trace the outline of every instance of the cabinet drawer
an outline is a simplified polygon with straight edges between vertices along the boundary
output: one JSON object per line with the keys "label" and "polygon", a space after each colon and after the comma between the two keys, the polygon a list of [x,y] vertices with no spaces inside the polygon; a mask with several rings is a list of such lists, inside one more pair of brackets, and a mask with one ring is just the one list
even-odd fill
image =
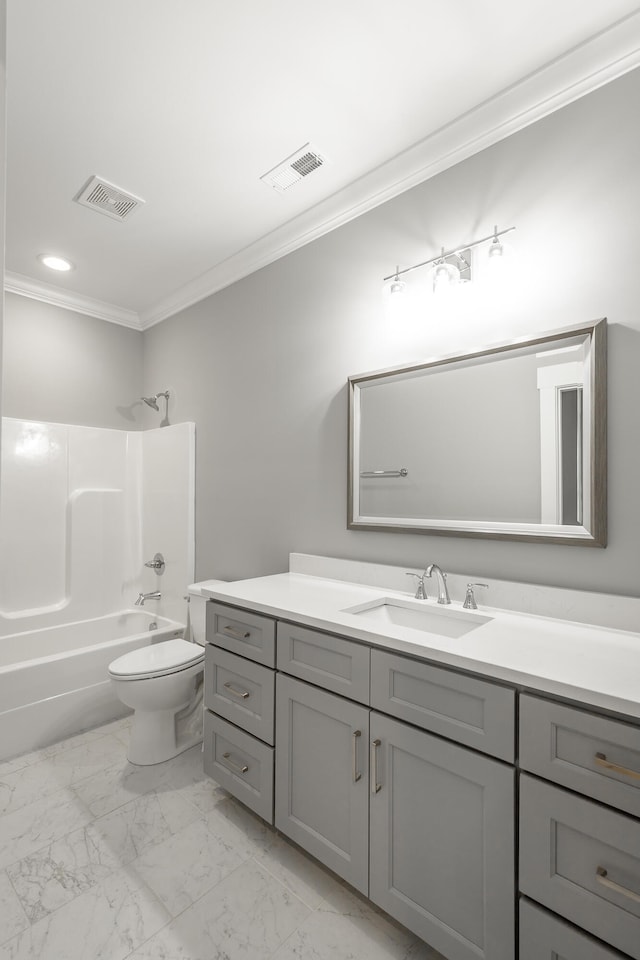
{"label": "cabinet drawer", "polygon": [[522,899],[520,903],[520,960],[626,960],[621,954],[527,900]]}
{"label": "cabinet drawer", "polygon": [[274,694],[275,672],[271,669],[245,659],[209,644],[205,651],[205,707],[241,727],[248,732],[272,745],[274,741]]}
{"label": "cabinet drawer", "polygon": [[207,607],[207,641],[239,655],[271,667],[275,667],[275,620],[214,602],[208,602]]}
{"label": "cabinet drawer", "polygon": [[205,711],[204,724],[204,769],[207,774],[269,823],[273,824],[273,797],[274,749],[265,744],[212,713]]}
{"label": "cabinet drawer", "polygon": [[612,720],[532,696],[522,696],[520,702],[520,761],[522,768],[640,817],[640,726]]}
{"label": "cabinet drawer", "polygon": [[378,650],[371,650],[371,705],[381,711],[504,760],[513,762],[515,730],[514,691],[510,689],[465,676],[415,660]]}
{"label": "cabinet drawer", "polygon": [[369,704],[370,651],[367,646],[332,635],[286,623],[279,622],[277,628],[277,664],[279,670],[362,703]]}
{"label": "cabinet drawer", "polygon": [[615,947],[635,958],[640,958],[640,822],[552,785],[522,774],[520,797],[520,888],[524,893]]}

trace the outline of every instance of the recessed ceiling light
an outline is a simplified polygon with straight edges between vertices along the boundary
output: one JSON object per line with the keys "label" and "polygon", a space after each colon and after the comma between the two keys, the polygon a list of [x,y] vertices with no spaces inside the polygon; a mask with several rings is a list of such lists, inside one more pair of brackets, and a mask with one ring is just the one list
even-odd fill
{"label": "recessed ceiling light", "polygon": [[46,254],[42,254],[37,258],[47,267],[53,270],[63,272],[69,271],[73,269],[73,264],[66,259],[58,256]]}

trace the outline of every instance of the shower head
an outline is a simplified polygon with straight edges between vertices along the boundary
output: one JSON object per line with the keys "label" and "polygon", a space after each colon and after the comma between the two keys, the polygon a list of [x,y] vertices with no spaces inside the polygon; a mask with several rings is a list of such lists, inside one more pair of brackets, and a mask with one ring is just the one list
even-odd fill
{"label": "shower head", "polygon": [[141,400],[150,407],[156,411],[159,411],[158,400],[161,397],[165,399],[168,403],[169,395],[169,390],[157,393],[154,397],[141,397]]}

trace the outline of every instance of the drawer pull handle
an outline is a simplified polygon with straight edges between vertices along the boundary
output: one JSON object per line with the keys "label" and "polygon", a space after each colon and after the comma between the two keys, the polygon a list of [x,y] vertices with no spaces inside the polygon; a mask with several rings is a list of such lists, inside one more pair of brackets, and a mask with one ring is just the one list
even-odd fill
{"label": "drawer pull handle", "polygon": [[233,695],[240,699],[248,699],[250,696],[250,692],[241,690],[235,687],[229,682],[224,682],[223,686]]}
{"label": "drawer pull handle", "polygon": [[234,762],[230,759],[231,755],[229,752],[223,753],[223,758],[227,761],[227,765],[232,769],[237,772],[244,774],[249,771],[249,767],[245,764],[240,765]]}
{"label": "drawer pull handle", "polygon": [[598,883],[607,888],[637,903],[640,903],[640,894],[624,886],[617,883],[609,878],[607,870],[599,865],[596,871],[596,878]]}
{"label": "drawer pull handle", "polygon": [[222,632],[227,634],[231,636],[236,639],[243,640],[247,640],[251,635],[249,631],[244,632],[237,628],[231,625],[227,625],[223,627]]}
{"label": "drawer pull handle", "polygon": [[380,791],[382,785],[378,783],[377,758],[378,754],[377,749],[381,743],[380,739],[371,740],[371,780],[370,784],[371,788],[371,793],[375,795]]}
{"label": "drawer pull handle", "polygon": [[352,735],[352,775],[354,784],[361,779],[362,774],[358,770],[357,760],[358,744],[361,734],[361,730],[355,730]]}
{"label": "drawer pull handle", "polygon": [[620,765],[607,759],[606,755],[602,753],[596,753],[594,758],[597,765],[617,773],[636,779],[640,779],[640,772]]}

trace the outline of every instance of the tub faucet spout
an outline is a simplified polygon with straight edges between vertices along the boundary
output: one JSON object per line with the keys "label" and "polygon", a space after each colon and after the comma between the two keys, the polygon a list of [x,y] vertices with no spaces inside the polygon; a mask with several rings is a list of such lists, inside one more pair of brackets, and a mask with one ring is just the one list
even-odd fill
{"label": "tub faucet spout", "polygon": [[146,600],[157,600],[161,598],[161,593],[157,591],[146,593],[139,593],[138,597],[134,605],[139,606],[143,606]]}

